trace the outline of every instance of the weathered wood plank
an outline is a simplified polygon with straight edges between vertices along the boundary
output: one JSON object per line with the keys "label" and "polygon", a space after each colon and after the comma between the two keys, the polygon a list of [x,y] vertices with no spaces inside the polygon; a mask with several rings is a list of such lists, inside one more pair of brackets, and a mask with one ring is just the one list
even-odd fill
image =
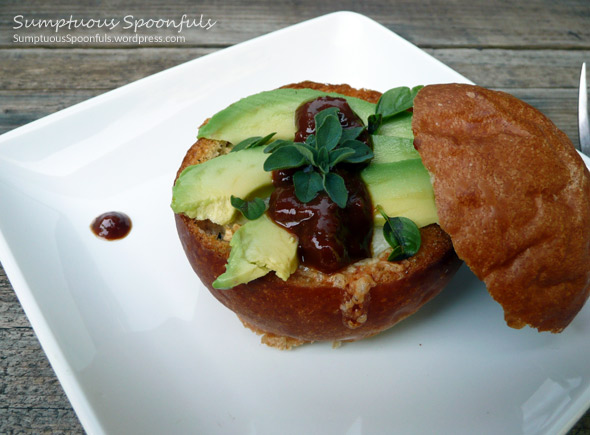
{"label": "weathered wood plank", "polygon": [[154,48],[140,49],[57,49],[53,50],[36,48],[27,50],[0,50],[0,63],[4,72],[0,77],[0,90],[36,90],[41,91],[63,89],[67,90],[84,89],[97,89],[106,90],[116,88],[141,78],[213,52],[215,49],[192,48],[178,49],[158,49]]}
{"label": "weathered wood plank", "polygon": [[500,87],[505,89],[516,88],[578,88],[580,69],[583,61],[590,62],[590,50],[515,50],[493,49],[427,49],[425,51],[481,86],[492,88]]}
{"label": "weathered wood plank", "polygon": [[55,409],[51,408],[47,409],[33,408],[0,408],[0,433],[8,435],[25,433],[34,434],[83,434],[84,432],[74,412],[67,409]]}
{"label": "weathered wood plank", "polygon": [[[27,50],[0,50],[0,62],[5,73],[0,77],[0,90],[41,90],[112,89],[141,78],[216,51],[216,49],[190,48],[99,49],[57,49],[53,50],[36,48]],[[590,60],[590,50],[559,51],[555,50],[451,49],[425,49],[428,53],[480,85],[487,87],[516,88],[577,88],[581,63]]]}
{"label": "weathered wood plank", "polygon": [[0,264],[0,434],[24,433],[83,433],[81,426],[65,394],[45,356],[35,335],[12,289],[3,269]]}
{"label": "weathered wood plank", "polygon": [[[475,0],[469,2],[458,0],[432,0],[417,2],[411,0],[359,2],[355,0],[341,0],[337,3],[308,0],[289,2],[232,0],[221,2],[202,3],[197,6],[190,0],[175,2],[174,8],[154,0],[144,2],[138,0],[127,2],[123,8],[116,2],[101,3],[100,11],[84,2],[73,2],[66,0],[47,2],[40,0],[24,2],[12,0],[3,2],[0,12],[0,46],[12,48],[31,47],[35,44],[15,41],[15,36],[36,35],[52,36],[70,34],[75,36],[100,34],[110,36],[184,36],[184,42],[151,43],[156,46],[169,45],[227,46],[321,15],[339,10],[355,11],[368,16],[418,45],[432,47],[517,47],[590,48],[590,27],[587,20],[590,15],[590,3],[585,0],[573,0],[556,2],[552,0],[532,0],[528,2]],[[56,33],[53,28],[24,28],[24,20],[53,19],[69,19],[71,15],[78,20],[119,20],[119,25],[113,29],[97,28],[62,29]],[[178,26],[156,29],[140,28],[134,33],[135,20],[175,20],[179,24],[183,15],[199,21],[202,14],[205,21],[217,23],[207,31],[198,26],[178,32]],[[97,42],[78,46],[105,46],[132,47],[139,45],[135,42]],[[48,43],[47,46],[73,47],[71,43]],[[126,29],[125,16],[132,16],[130,29]],[[15,15],[23,15],[22,19],[15,20]],[[22,24],[21,29],[12,29]]]}
{"label": "weathered wood plank", "polygon": [[[1,265],[0,266],[0,329],[9,328],[15,328],[30,327],[29,323],[25,316],[23,311],[9,281],[8,280]],[[0,373],[2,373],[2,368],[0,365]]]}
{"label": "weathered wood plank", "polygon": [[588,411],[579,421],[568,433],[567,435],[586,435],[590,434],[590,411]]}

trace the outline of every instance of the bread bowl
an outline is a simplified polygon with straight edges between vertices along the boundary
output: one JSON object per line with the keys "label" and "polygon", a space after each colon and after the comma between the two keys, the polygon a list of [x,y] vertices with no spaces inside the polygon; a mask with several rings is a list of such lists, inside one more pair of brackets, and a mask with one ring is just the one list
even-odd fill
{"label": "bread bowl", "polygon": [[[215,288],[214,283],[224,272],[231,252],[230,241],[241,225],[234,221],[222,225],[184,213],[175,213],[178,233],[189,262],[203,283],[220,302],[236,313],[244,325],[261,335],[263,343],[283,349],[313,341],[355,341],[380,333],[416,311],[440,292],[449,281],[462,262],[455,252],[451,238],[436,222],[421,227],[422,246],[415,256],[400,261],[388,262],[389,251],[378,252],[370,258],[362,259],[332,273],[325,273],[300,263],[285,281],[272,272],[254,280],[225,289]],[[588,191],[588,170],[573,162],[581,186],[573,197],[582,216],[576,228],[585,230],[574,259],[578,266],[575,284],[558,293],[567,303],[557,301],[540,307],[541,313],[525,319],[512,314],[516,310],[503,299],[492,293],[506,309],[506,320],[510,326],[521,327],[526,323],[541,330],[560,331],[570,322],[587,298],[590,279],[590,243],[587,228],[590,206],[582,194]],[[176,181],[186,169],[230,152],[235,143],[217,139],[201,137],[188,151],[178,171]],[[421,134],[422,128],[431,133],[423,124],[428,124],[428,115],[422,117],[423,105],[413,109],[416,121],[412,121],[418,151],[427,149],[428,168],[431,174],[437,173],[436,133],[427,137]],[[381,94],[374,91],[354,89],[347,85],[332,85],[305,82],[287,86],[293,89],[311,89],[357,97],[376,104]],[[445,193],[441,195],[435,174],[433,179],[437,208],[445,209]],[[527,283],[517,283],[516,293],[522,291],[521,303],[526,307]],[[527,118],[532,124],[546,119],[536,111]],[[443,220],[452,234],[461,223]],[[468,249],[462,249],[469,265],[474,263]],[[488,275],[479,271],[476,261],[475,273],[485,281]],[[462,202],[454,207],[454,217],[461,214]],[[476,88],[460,89],[450,92],[475,92]],[[454,167],[467,163],[464,159],[449,166]],[[548,317],[557,318],[553,323],[540,320]],[[465,170],[467,180],[477,175]],[[572,149],[558,152],[572,156]],[[444,138],[447,133],[442,129],[439,134]],[[456,137],[465,136],[465,128]],[[528,307],[524,309],[535,312],[535,308]],[[418,92],[428,96],[429,91]],[[506,117],[500,116],[500,124]],[[470,245],[473,239],[462,245]]]}
{"label": "bread bowl", "polygon": [[[219,301],[236,313],[245,325],[261,335],[264,343],[284,349],[303,343],[317,341],[354,341],[377,334],[413,313],[442,290],[461,263],[454,253],[449,237],[435,224],[421,228],[423,247],[417,255],[409,259],[394,263],[387,261],[387,251],[376,258],[362,260],[332,274],[323,273],[308,267],[300,266],[285,282],[273,273],[230,289],[216,289],[211,285],[224,271],[230,252],[229,240],[237,228],[237,224],[221,226],[206,220],[192,219],[184,214],[176,213],[175,218],[181,242],[191,265],[203,283]],[[187,167],[230,152],[231,144],[223,141],[200,138],[188,151],[178,171],[177,176]],[[313,89],[362,98],[375,103],[381,94],[373,91],[356,90],[346,85],[326,85],[310,82],[305,82],[289,86],[294,89]]]}

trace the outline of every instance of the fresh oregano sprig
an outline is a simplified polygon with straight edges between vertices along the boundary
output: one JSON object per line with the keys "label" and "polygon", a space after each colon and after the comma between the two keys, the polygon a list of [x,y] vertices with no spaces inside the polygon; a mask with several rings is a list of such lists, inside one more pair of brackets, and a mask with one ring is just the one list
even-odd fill
{"label": "fresh oregano sprig", "polygon": [[376,106],[375,114],[369,116],[368,121],[368,132],[371,134],[376,134],[379,128],[384,121],[388,120],[412,107],[414,99],[419,90],[424,87],[420,85],[410,89],[409,87],[401,87],[393,88],[385,92],[380,98]]}
{"label": "fresh oregano sprig", "polygon": [[357,139],[365,127],[343,129],[337,116],[338,108],[328,108],[315,115],[316,132],[308,137],[304,143],[281,140],[270,143],[264,150],[270,154],[264,164],[264,170],[269,171],[294,168],[302,168],[293,175],[293,181],[297,198],[304,203],[308,202],[315,198],[319,192],[325,191],[332,200],[341,208],[345,208],[348,198],[348,194],[343,177],[332,171],[338,163],[361,163],[373,158],[373,152],[367,145]]}
{"label": "fresh oregano sprig", "polygon": [[276,133],[276,131],[264,137],[256,136],[245,139],[237,144],[232,148],[230,152],[234,152],[246,149],[252,148],[266,144]]}
{"label": "fresh oregano sprig", "polygon": [[383,235],[388,244],[392,247],[392,251],[388,258],[389,261],[397,261],[409,258],[417,253],[421,245],[421,237],[420,232],[416,224],[411,220],[405,217],[389,217],[384,211],[382,207],[378,206],[377,209],[385,219],[385,223],[383,227]]}
{"label": "fresh oregano sprig", "polygon": [[250,201],[247,201],[238,197],[232,195],[230,198],[231,205],[235,208],[239,210],[248,220],[254,220],[259,218],[265,212],[266,208],[266,204],[261,198],[257,197]]}

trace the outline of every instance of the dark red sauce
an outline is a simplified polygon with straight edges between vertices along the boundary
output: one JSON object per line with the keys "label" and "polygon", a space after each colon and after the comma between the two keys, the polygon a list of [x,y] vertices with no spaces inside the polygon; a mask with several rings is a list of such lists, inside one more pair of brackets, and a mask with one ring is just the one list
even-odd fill
{"label": "dark red sauce", "polygon": [[95,218],[90,227],[94,234],[99,237],[108,240],[114,240],[121,239],[128,235],[132,226],[131,219],[126,214],[119,212],[108,212],[102,214]]}
{"label": "dark red sauce", "polygon": [[300,202],[295,195],[293,184],[286,181],[285,173],[283,175],[270,199],[269,216],[277,223],[296,235],[299,241],[298,252],[301,263],[327,273],[332,273],[358,260],[370,256],[370,244],[372,236],[372,209],[370,197],[364,184],[360,178],[344,171],[338,171],[344,178],[349,195],[346,207],[343,209],[331,200],[325,192],[321,192],[311,201],[307,203]]}
{"label": "dark red sauce", "polygon": [[[316,126],[314,117],[319,112],[328,108],[335,107],[339,108],[338,117],[343,128],[364,127],[362,120],[352,110],[345,99],[341,98],[325,96],[312,100],[301,105],[297,110],[295,114],[295,123],[297,130],[294,141],[299,142],[305,142],[308,136],[315,133]],[[372,148],[370,141],[370,136],[366,130],[357,138]]]}
{"label": "dark red sauce", "polygon": [[[354,165],[343,165],[334,171],[344,178],[348,193],[348,200],[345,208],[338,207],[325,192],[321,192],[311,201],[307,203],[300,202],[295,195],[292,176],[299,168],[272,172],[275,189],[270,199],[268,215],[277,223],[296,235],[299,241],[298,252],[301,263],[326,273],[331,273],[341,269],[354,262],[370,256],[370,245],[373,229],[373,217],[371,199],[366,187]],[[337,106],[340,110],[340,121],[344,128],[363,126],[362,122],[343,99],[328,97],[323,97],[304,104],[296,111],[296,124],[298,128],[295,141],[304,141],[307,136],[315,132],[315,122],[311,122],[316,113],[326,108]]]}

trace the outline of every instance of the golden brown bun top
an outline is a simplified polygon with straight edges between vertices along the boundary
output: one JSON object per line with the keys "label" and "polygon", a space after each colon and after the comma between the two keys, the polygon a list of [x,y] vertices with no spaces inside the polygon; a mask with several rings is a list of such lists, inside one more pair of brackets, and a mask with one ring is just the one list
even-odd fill
{"label": "golden brown bun top", "polygon": [[294,83],[282,86],[281,88],[302,89],[312,89],[324,92],[332,92],[365,100],[371,103],[377,103],[382,94],[380,92],[363,88],[359,89],[353,88],[347,84],[331,84],[319,83],[311,81],[301,81],[303,82]]}
{"label": "golden brown bun top", "polygon": [[413,123],[414,143],[432,177],[440,225],[451,237],[457,254],[486,285],[490,294],[503,306],[508,326],[519,328],[527,324],[543,331],[559,332],[568,325],[584,304],[590,292],[590,176],[584,163],[565,134],[536,109],[508,94],[471,85],[450,84],[426,86],[415,97]]}

